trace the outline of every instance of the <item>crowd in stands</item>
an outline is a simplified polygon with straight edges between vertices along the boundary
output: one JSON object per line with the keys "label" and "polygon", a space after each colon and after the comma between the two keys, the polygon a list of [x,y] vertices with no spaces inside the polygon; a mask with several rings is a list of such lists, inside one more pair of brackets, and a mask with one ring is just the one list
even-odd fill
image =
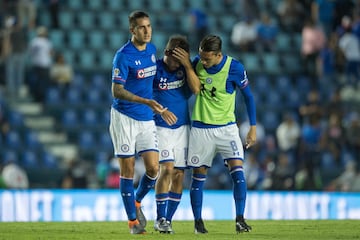
{"label": "crowd in stands", "polygon": [[[128,35],[127,16],[131,10],[141,7],[148,11],[153,19],[153,40],[159,49],[163,49],[166,39],[173,33],[185,34],[191,39],[193,56],[197,51],[197,42],[207,33],[219,34],[223,38],[224,51],[244,62],[257,103],[258,113],[258,144],[246,153],[246,169],[248,188],[254,190],[303,190],[360,191],[360,0],[203,0],[199,1],[143,0],[102,1],[98,0],[29,1],[21,0],[13,1],[1,0],[0,4],[1,34],[1,76],[0,83],[9,95],[0,98],[1,148],[5,147],[6,136],[12,124],[1,112],[1,108],[20,95],[18,91],[22,85],[27,85],[34,100],[44,105],[50,114],[54,114],[61,129],[67,131],[62,122],[64,109],[82,108],[92,106],[100,118],[95,125],[96,138],[103,136],[104,149],[98,141],[98,149],[88,149],[76,160],[69,162],[69,171],[65,170],[64,179],[57,187],[70,188],[74,187],[113,188],[117,183],[115,177],[119,171],[112,163],[111,139],[101,132],[107,132],[108,110],[110,106],[110,81],[111,61],[117,47],[122,46]],[[221,160],[217,159],[210,170],[206,187],[210,189],[228,189],[232,185]],[[247,131],[247,119],[239,119],[240,136]],[[69,102],[69,95],[83,103],[78,107]],[[36,61],[39,47],[45,49],[42,56]],[[80,133],[76,132],[71,141],[78,143]],[[96,104],[87,98],[82,100],[83,95],[93,97]],[[84,126],[82,131],[91,129]]]}

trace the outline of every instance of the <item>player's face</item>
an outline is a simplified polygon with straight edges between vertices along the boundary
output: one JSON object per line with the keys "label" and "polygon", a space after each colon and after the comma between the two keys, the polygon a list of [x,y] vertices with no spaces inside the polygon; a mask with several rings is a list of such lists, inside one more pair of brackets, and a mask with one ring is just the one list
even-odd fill
{"label": "player's face", "polygon": [[140,44],[144,44],[149,42],[151,41],[152,33],[152,29],[150,21],[150,19],[146,17],[144,18],[140,18],[136,20],[137,24],[136,27],[132,28],[131,31],[133,35],[135,41]]}
{"label": "player's face", "polygon": [[208,52],[202,51],[201,49],[199,50],[200,62],[203,64],[204,68],[209,68],[215,65],[219,64],[222,58],[222,54],[220,53],[216,53],[212,51]]}

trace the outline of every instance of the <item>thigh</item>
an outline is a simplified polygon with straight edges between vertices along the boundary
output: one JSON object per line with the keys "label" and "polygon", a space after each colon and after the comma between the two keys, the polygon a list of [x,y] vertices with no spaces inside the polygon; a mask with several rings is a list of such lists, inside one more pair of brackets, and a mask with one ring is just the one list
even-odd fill
{"label": "thigh", "polygon": [[216,129],[216,136],[217,134],[216,143],[216,151],[221,154],[221,155],[224,160],[225,164],[230,160],[242,160],[242,162],[244,158],[244,154],[242,142],[239,133],[238,127],[234,124],[232,125],[231,125]]}
{"label": "thigh", "polygon": [[198,128],[192,127],[190,131],[189,143],[188,162],[188,167],[200,167],[202,166],[211,167],[213,159],[215,155],[215,148],[216,146],[214,140],[215,137],[213,133],[213,129],[203,128]]}

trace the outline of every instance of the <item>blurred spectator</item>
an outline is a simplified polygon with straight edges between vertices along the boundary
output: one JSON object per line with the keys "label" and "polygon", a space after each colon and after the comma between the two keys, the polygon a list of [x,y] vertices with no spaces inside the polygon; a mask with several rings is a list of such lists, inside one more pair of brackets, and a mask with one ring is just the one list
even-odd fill
{"label": "blurred spectator", "polygon": [[294,179],[295,170],[289,159],[287,154],[283,153],[282,153],[278,155],[278,159],[273,172],[272,177],[273,182],[272,185],[272,190],[286,190],[288,191],[293,189],[294,185]]}
{"label": "blurred spectator", "polygon": [[300,127],[293,114],[289,113],[285,113],[282,122],[281,122],[276,130],[276,137],[278,145],[280,152],[287,154],[291,158],[289,162],[294,163],[296,155],[296,152],[299,141],[301,131]]}
{"label": "blurred spectator", "polygon": [[24,169],[19,166],[16,162],[17,161],[10,161],[6,163],[5,163],[2,169],[1,174],[4,183],[7,189],[28,189],[29,187],[29,182],[27,174]]}
{"label": "blurred spectator", "polygon": [[305,104],[301,105],[299,108],[299,114],[301,118],[301,123],[305,123],[309,121],[312,117],[315,117],[319,118],[323,116],[324,107],[322,103],[321,104],[320,93],[317,89],[313,89],[307,94],[307,98]]}
{"label": "blurred spectator", "polygon": [[60,2],[62,0],[45,0],[47,1],[47,5],[51,18],[51,28],[56,29],[58,29],[60,27],[59,24],[59,20]]}
{"label": "blurred spectator", "polygon": [[247,184],[247,188],[250,190],[255,190],[260,189],[261,184],[264,177],[263,172],[259,163],[257,160],[256,156],[252,153],[248,153],[247,155],[246,153],[246,160],[244,163],[245,176]]}
{"label": "blurred spectator", "polygon": [[8,16],[5,20],[5,27],[2,32],[3,36],[3,40],[2,44],[3,48],[2,57],[5,61],[6,88],[10,100],[15,100],[19,98],[21,89],[24,83],[25,75],[26,56],[27,46],[27,39],[26,30],[22,27],[14,16]]}
{"label": "blurred spectator", "polygon": [[67,89],[73,79],[73,75],[74,75],[72,66],[67,63],[62,53],[59,53],[55,55],[55,60],[53,64],[51,65],[50,72],[51,82],[58,86],[58,87]]}
{"label": "blurred spectator", "polygon": [[32,75],[30,80],[29,85],[30,90],[34,97],[36,101],[42,102],[44,99],[46,91],[50,83],[50,70],[52,63],[53,48],[52,44],[48,38],[48,32],[46,27],[41,26],[36,29],[37,35],[35,38],[31,40],[29,47],[29,55],[32,67]]}
{"label": "blurred spectator", "polygon": [[258,23],[257,28],[257,37],[259,46],[261,49],[261,51],[265,51],[267,52],[276,50],[275,49],[275,42],[278,31],[277,25],[275,24],[269,15],[265,12],[263,12],[261,16],[261,21]]}
{"label": "blurred spectator", "polygon": [[[352,32],[351,23],[350,19],[343,22],[343,26],[346,32],[340,37],[339,42],[339,46],[343,53],[345,58],[346,63],[345,68],[345,72],[347,84],[357,88],[360,78],[360,44],[359,40],[356,35]],[[344,18],[348,18],[346,15]]]}
{"label": "blurred spectator", "polygon": [[243,52],[253,52],[256,50],[255,45],[257,37],[257,24],[255,20],[251,17],[244,17],[244,18],[235,24],[232,29],[231,40],[232,45],[237,49],[239,49]]}
{"label": "blurred spectator", "polygon": [[5,136],[6,136],[10,129],[10,125],[7,118],[6,119],[5,110],[1,103],[0,105],[0,136],[1,140],[5,141]]}
{"label": "blurred spectator", "polygon": [[303,59],[304,65],[304,70],[307,75],[312,77],[314,82],[316,78],[316,61],[320,50],[324,48],[326,41],[325,33],[310,20],[308,20],[305,24],[302,29],[302,39],[301,54]]}
{"label": "blurred spectator", "polygon": [[354,111],[349,114],[349,115],[347,123],[345,125],[345,141],[353,158],[354,158],[357,164],[357,166],[360,170],[360,121],[360,117],[358,112]]}
{"label": "blurred spectator", "polygon": [[[242,16],[246,18],[254,18],[258,19],[260,17],[259,14],[260,10],[259,9],[258,1],[250,0],[234,0],[238,2],[237,9],[238,16]],[[270,6],[270,4],[267,4],[267,10]]]}
{"label": "blurred spectator", "polygon": [[311,13],[313,22],[314,21],[315,25],[320,26],[323,30],[326,36],[329,36],[330,34],[334,29],[333,30],[333,25],[335,17],[335,0],[315,0],[312,2],[311,9]]}
{"label": "blurred spectator", "polygon": [[338,39],[336,34],[332,33],[329,38],[326,42],[324,46],[320,51],[317,60],[317,65],[316,63],[317,69],[317,76],[319,77],[320,85],[320,89],[322,89],[322,87],[326,87],[327,84],[328,86],[328,81],[333,81],[337,80],[336,77],[336,73],[337,71],[336,66],[337,54],[338,42],[337,44]]}
{"label": "blurred spectator", "polygon": [[69,159],[68,162],[67,170],[64,177],[63,178],[61,183],[61,187],[64,189],[84,189],[88,188],[88,180],[87,176],[89,175],[89,168],[85,162],[81,160],[75,159]]}
{"label": "blurred spectator", "polygon": [[346,163],[345,170],[335,179],[329,184],[326,189],[332,191],[336,191],[347,192],[351,190],[353,183],[357,176],[356,167],[356,163],[352,161],[350,161]]}
{"label": "blurred spectator", "polygon": [[197,52],[200,42],[208,33],[209,29],[208,17],[206,13],[203,10],[199,9],[191,9],[189,13],[190,22],[189,37],[190,42],[190,46],[192,46],[193,50]]}
{"label": "blurred spectator", "polygon": [[276,11],[279,21],[281,29],[282,29],[288,32],[300,32],[302,28],[304,22],[305,16],[305,10],[302,4],[296,0],[282,0],[279,4],[276,10]]}
{"label": "blurred spectator", "polygon": [[296,184],[298,190],[318,190],[322,188],[321,176],[319,174],[319,170],[321,159],[321,155],[323,147],[324,132],[320,123],[321,118],[317,115],[311,115],[308,122],[303,125],[301,131],[301,136],[299,149],[300,149],[299,161],[297,164],[297,168],[300,169],[296,174]]}
{"label": "blurred spectator", "polygon": [[34,0],[18,0],[17,5],[17,15],[19,19],[19,22],[20,26],[30,30],[36,27],[37,10],[36,1]]}
{"label": "blurred spectator", "polygon": [[329,116],[328,122],[324,136],[325,143],[324,143],[326,148],[331,154],[336,164],[340,167],[341,167],[341,153],[342,153],[344,149],[344,145],[345,133],[343,126],[342,128],[341,116],[335,113],[334,113]]}

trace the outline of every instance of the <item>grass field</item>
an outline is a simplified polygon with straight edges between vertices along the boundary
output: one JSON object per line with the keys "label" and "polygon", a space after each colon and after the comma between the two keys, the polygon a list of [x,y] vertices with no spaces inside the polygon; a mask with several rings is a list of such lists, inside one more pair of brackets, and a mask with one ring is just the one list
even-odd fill
{"label": "grass field", "polygon": [[285,240],[304,240],[326,240],[339,239],[343,240],[360,239],[360,221],[352,220],[307,220],[297,221],[293,220],[289,221],[253,221],[249,220],[247,223],[253,227],[253,231],[249,233],[236,234],[234,221],[204,221],[209,233],[204,235],[195,235],[193,232],[193,221],[173,221],[173,228],[176,233],[171,235],[154,232],[152,228],[153,222],[149,220],[146,235],[131,235],[128,230],[126,222],[38,222],[0,223],[0,240],[45,240],[49,239],[54,240],[58,239],[65,240],[78,240],[83,239],[87,240],[144,239],[155,239],[159,240],[164,239],[204,239],[208,240],[217,239],[223,240],[230,239],[259,239],[264,240],[268,239]]}

